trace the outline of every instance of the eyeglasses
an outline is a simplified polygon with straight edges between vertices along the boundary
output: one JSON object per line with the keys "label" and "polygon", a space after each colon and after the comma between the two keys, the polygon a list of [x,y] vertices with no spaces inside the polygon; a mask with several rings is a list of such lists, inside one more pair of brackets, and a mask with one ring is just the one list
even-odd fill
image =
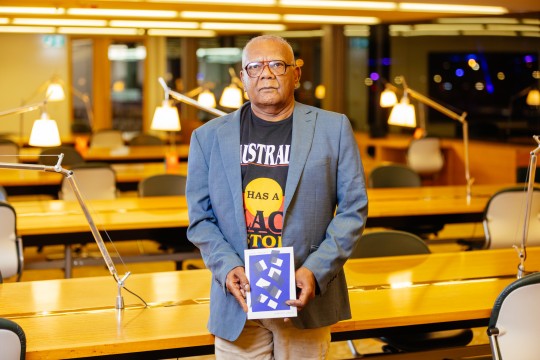
{"label": "eyeglasses", "polygon": [[266,65],[272,73],[277,76],[283,75],[287,72],[287,67],[291,66],[295,66],[295,64],[288,64],[284,61],[280,60],[271,60],[273,61],[254,62],[248,63],[244,68],[248,75],[250,77],[254,78],[260,76],[263,71]]}

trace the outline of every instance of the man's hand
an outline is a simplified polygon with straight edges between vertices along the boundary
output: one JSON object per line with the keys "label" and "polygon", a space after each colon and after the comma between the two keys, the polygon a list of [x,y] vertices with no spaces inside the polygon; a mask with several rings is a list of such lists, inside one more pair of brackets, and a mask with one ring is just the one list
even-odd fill
{"label": "man's hand", "polygon": [[246,276],[244,267],[239,266],[234,268],[227,274],[226,281],[226,285],[227,289],[237,300],[241,306],[244,312],[248,313],[248,308],[247,304],[245,300],[246,296],[246,292],[250,290],[249,282]]}
{"label": "man's hand", "polygon": [[296,287],[300,289],[300,294],[298,295],[298,299],[295,299],[286,301],[286,304],[290,306],[296,306],[298,310],[300,310],[307,305],[309,301],[315,297],[316,285],[316,281],[314,276],[312,272],[308,269],[304,267],[300,267],[295,273],[296,283]]}

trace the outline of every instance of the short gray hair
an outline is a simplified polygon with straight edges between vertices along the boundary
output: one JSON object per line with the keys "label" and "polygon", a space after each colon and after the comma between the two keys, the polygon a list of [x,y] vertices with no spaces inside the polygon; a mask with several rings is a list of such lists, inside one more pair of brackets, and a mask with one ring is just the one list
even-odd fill
{"label": "short gray hair", "polygon": [[290,43],[285,39],[281,37],[280,36],[267,34],[268,35],[263,35],[255,37],[249,40],[245,45],[242,52],[242,66],[246,65],[245,62],[246,61],[245,56],[245,51],[248,46],[252,43],[256,42],[257,41],[262,41],[266,40],[273,41],[280,43],[284,45],[290,50],[290,54],[291,54],[293,58],[293,63],[295,59],[295,58],[293,49]]}

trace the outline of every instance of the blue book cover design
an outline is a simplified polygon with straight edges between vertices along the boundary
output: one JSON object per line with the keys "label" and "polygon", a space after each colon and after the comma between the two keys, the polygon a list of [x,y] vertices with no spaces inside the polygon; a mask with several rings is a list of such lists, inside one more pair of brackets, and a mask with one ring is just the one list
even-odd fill
{"label": "blue book cover design", "polygon": [[290,270],[290,254],[286,253],[280,253],[279,250],[275,250],[268,254],[264,254],[251,256],[249,260],[252,277],[251,286],[252,311],[257,312],[284,310],[288,310],[291,308],[284,302],[292,298],[289,289],[289,282],[291,277]]}

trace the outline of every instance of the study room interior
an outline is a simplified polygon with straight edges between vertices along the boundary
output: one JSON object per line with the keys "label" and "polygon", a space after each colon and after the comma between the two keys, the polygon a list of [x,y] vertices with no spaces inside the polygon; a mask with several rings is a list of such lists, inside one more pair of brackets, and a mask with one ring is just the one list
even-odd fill
{"label": "study room interior", "polygon": [[51,3],[23,0],[4,0],[0,7],[0,167],[0,348],[11,348],[13,359],[214,359],[213,337],[206,328],[211,276],[195,246],[186,239],[189,222],[185,190],[191,133],[198,127],[249,102],[240,79],[242,49],[249,39],[260,34],[276,34],[289,40],[302,74],[294,99],[302,103],[345,114],[351,122],[364,167],[369,204],[365,233],[345,267],[353,318],[333,325],[329,359],[536,359],[540,352],[524,333],[539,334],[537,309],[525,299],[540,299],[540,179],[536,158],[540,150],[540,3],[530,0],[393,2],[302,0],[228,1],[223,0],[59,1]]}

